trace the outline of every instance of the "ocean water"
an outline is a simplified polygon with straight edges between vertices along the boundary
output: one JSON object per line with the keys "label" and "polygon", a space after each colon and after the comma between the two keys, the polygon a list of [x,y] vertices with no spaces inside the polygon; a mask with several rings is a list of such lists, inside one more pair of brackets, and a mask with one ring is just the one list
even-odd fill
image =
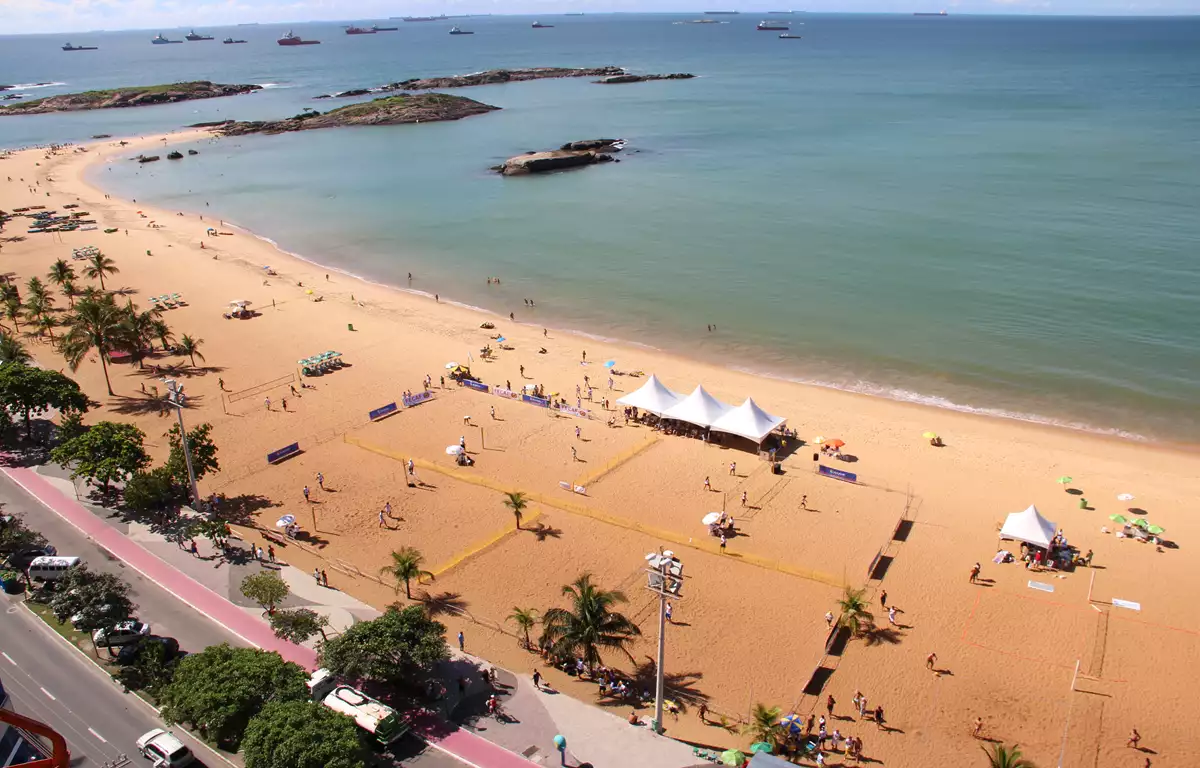
{"label": "ocean water", "polygon": [[[724,24],[680,25],[687,16],[615,15],[540,18],[555,29],[532,30],[530,17],[459,19],[474,36],[448,37],[448,23],[400,24],[397,32],[350,37],[331,24],[295,25],[294,31],[323,45],[286,49],[273,44],[286,27],[260,26],[204,30],[218,41],[151,47],[152,31],[74,35],[71,42],[101,46],[97,52],[63,53],[57,36],[0,37],[0,83],[57,83],[15,91],[37,95],[195,78],[271,85],[255,95],[142,109],[0,119],[0,146],[160,131],[203,120],[271,118],[335,106],[315,95],[425,75],[456,74],[496,67],[620,65],[641,72],[694,72],[697,80],[601,87],[581,78],[456,90],[504,110],[454,123],[334,130],[198,144],[200,156],[152,166],[116,162],[96,180],[120,194],[225,217],[311,260],[385,283],[433,292],[533,323],[643,343],[762,373],[913,401],[1154,439],[1200,443],[1200,19],[1126,19],[792,15],[797,41],[753,29],[759,18],[743,13]],[[620,163],[535,178],[500,179],[487,168],[514,154],[593,137],[625,137],[630,144]],[[222,46],[225,35],[248,39],[247,45]]]}

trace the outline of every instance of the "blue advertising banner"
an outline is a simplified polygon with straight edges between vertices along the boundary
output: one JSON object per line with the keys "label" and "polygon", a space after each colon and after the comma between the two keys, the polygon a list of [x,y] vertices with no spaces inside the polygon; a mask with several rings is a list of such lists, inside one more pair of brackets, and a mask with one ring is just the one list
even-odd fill
{"label": "blue advertising banner", "polygon": [[523,395],[521,399],[525,402],[536,405],[540,407],[549,407],[550,402],[549,400],[528,395]]}
{"label": "blue advertising banner", "polygon": [[369,412],[369,421],[375,421],[396,412],[398,408],[396,401]]}
{"label": "blue advertising banner", "polygon": [[432,399],[433,397],[433,393],[429,391],[424,391],[402,396],[402,401],[405,407],[412,407]]}
{"label": "blue advertising banner", "polygon": [[301,451],[298,442],[272,452],[267,455],[267,461],[271,464],[277,463],[282,460]]}
{"label": "blue advertising banner", "polygon": [[857,474],[822,465],[818,465],[818,474],[852,483],[857,483]]}
{"label": "blue advertising banner", "polygon": [[463,380],[462,384],[470,388],[481,392],[488,393],[489,389],[488,385],[474,380]]}

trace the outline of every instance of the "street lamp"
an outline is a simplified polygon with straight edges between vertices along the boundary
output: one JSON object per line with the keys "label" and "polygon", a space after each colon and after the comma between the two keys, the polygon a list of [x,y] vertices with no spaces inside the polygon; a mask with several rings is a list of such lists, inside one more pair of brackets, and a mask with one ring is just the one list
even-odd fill
{"label": "street lamp", "polygon": [[176,408],[180,430],[182,447],[189,478],[193,504],[199,506],[200,500],[196,478],[194,472],[182,413],[187,401],[183,385],[175,380],[163,379],[167,389],[166,401]]}
{"label": "street lamp", "polygon": [[648,553],[645,557],[647,564],[646,572],[648,577],[647,589],[659,596],[659,628],[656,673],[656,696],[654,726],[655,731],[661,734],[663,729],[665,638],[667,599],[679,599],[681,595],[683,565],[670,549],[657,552]]}

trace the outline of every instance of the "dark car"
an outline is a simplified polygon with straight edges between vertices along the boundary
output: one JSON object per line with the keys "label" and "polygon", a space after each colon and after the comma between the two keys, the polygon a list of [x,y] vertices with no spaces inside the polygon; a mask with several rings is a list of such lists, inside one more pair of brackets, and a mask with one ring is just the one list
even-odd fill
{"label": "dark car", "polygon": [[43,548],[33,547],[19,550],[11,554],[7,560],[8,567],[18,571],[25,572],[30,566],[33,560],[39,557],[49,556],[53,556],[57,554],[57,550],[51,546]]}
{"label": "dark car", "polygon": [[117,664],[127,665],[134,662],[145,649],[156,644],[163,648],[164,661],[171,661],[180,655],[180,646],[176,638],[153,635],[149,635],[142,638],[137,642],[122,646],[116,657]]}

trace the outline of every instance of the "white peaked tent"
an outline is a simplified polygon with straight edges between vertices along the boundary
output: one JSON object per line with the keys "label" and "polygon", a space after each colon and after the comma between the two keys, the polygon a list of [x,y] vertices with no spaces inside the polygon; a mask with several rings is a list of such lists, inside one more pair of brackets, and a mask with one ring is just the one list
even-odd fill
{"label": "white peaked tent", "polygon": [[1030,505],[1026,510],[1008,515],[1000,533],[1001,538],[1020,541],[1043,548],[1049,548],[1051,540],[1054,536],[1056,531],[1056,524],[1042,517],[1034,505]]}
{"label": "white peaked tent", "polygon": [[700,385],[691,394],[666,411],[665,416],[674,419],[705,427],[710,427],[725,414],[731,411],[732,407],[719,401],[712,396]]}
{"label": "white peaked tent", "polygon": [[759,407],[750,397],[743,404],[728,411],[711,425],[712,429],[744,437],[759,444],[776,428],[785,423],[786,419],[768,414]]}
{"label": "white peaked tent", "polygon": [[682,400],[681,396],[666,387],[652,374],[643,385],[633,392],[621,398],[617,402],[622,405],[631,406],[660,416]]}

